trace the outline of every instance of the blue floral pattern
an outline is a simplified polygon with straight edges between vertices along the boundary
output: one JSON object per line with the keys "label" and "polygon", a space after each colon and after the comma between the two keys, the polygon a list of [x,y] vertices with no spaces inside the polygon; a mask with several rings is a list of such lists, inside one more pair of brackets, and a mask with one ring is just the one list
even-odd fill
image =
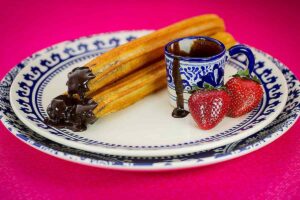
{"label": "blue floral pattern", "polygon": [[[180,72],[184,88],[186,91],[190,91],[195,84],[199,87],[203,87],[204,83],[207,83],[213,86],[219,86],[223,84],[224,80],[224,67],[227,59],[226,55],[222,56],[222,57],[211,63],[203,63],[200,68],[199,66],[199,62],[192,63],[191,61],[187,62],[183,61],[180,61]],[[174,89],[175,88],[174,81],[172,77],[173,61],[173,59],[167,56],[166,57],[167,81],[169,87]]]}

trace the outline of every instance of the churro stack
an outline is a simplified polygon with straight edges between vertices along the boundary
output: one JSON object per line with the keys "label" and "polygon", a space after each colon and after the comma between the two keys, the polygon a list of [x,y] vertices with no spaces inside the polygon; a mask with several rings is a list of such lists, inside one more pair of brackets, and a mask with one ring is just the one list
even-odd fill
{"label": "churro stack", "polygon": [[[135,72],[130,74],[124,78],[97,91],[93,93],[89,93],[88,97],[92,98],[98,105],[94,110],[94,114],[99,118],[111,113],[118,111],[131,105],[146,96],[156,91],[166,87],[166,75],[165,62],[163,58],[160,58],[159,60],[140,69]],[[218,32],[210,36],[222,42],[228,49],[236,43],[236,42],[230,34],[226,32]]]}
{"label": "churro stack", "polygon": [[[69,97],[80,99],[82,103],[78,103],[74,108],[64,108],[68,110],[76,109],[68,116],[75,117],[78,123],[85,123],[90,121],[83,118],[87,116],[90,117],[100,118],[111,113],[121,110],[138,101],[148,95],[160,89],[166,87],[166,72],[164,60],[164,46],[169,42],[177,38],[191,36],[210,36],[224,43],[227,48],[235,44],[235,40],[229,33],[225,32],[225,26],[223,20],[215,14],[207,14],[184,20],[161,29],[142,37],[113,49],[95,58],[89,62],[83,67],[76,69],[69,73],[68,88],[68,93]],[[84,102],[92,102],[93,106],[89,105],[90,110],[86,109],[81,109],[85,106]],[[68,119],[59,119],[55,118],[52,125],[59,121]],[[56,109],[50,105],[49,112]]]}

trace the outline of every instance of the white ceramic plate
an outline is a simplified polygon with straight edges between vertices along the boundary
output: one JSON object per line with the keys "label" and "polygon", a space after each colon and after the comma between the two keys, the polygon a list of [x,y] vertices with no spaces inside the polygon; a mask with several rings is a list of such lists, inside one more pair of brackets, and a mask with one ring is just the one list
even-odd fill
{"label": "white ceramic plate", "polygon": [[[290,70],[280,62],[273,58],[277,67],[281,70],[285,77],[289,88],[287,103],[278,117],[269,125],[260,131],[248,137],[237,142],[203,152],[198,152],[191,154],[176,156],[150,158],[148,157],[131,157],[115,156],[93,153],[76,149],[59,144],[39,135],[31,130],[18,119],[13,110],[10,104],[9,96],[9,92],[12,82],[17,74],[24,66],[29,61],[35,59],[32,57],[23,61],[9,72],[4,78],[0,84],[0,119],[7,129],[17,138],[28,145],[38,150],[58,158],[90,166],[113,169],[126,170],[149,170],[153,171],[162,170],[171,170],[202,166],[229,160],[246,154],[259,149],[267,145],[281,136],[295,123],[299,117],[300,111],[300,83]],[[267,56],[271,58],[268,54]]]}
{"label": "white ceramic plate", "polygon": [[[258,131],[273,121],[280,113],[285,105],[288,91],[285,79],[283,75],[272,58],[259,51],[252,49],[256,58],[256,74],[262,82],[265,92],[263,100],[257,109],[242,117],[234,119],[226,118],[215,128],[209,131],[202,131],[198,129],[190,116],[183,119],[175,119],[171,117],[172,108],[168,103],[167,92],[164,90],[150,96],[126,109],[99,120],[93,125],[88,127],[88,131],[77,133],[66,130],[61,130],[48,126],[42,122],[47,115],[45,111],[52,98],[60,94],[66,90],[67,72],[76,67],[81,66],[93,57],[125,42],[145,34],[150,31],[125,31],[121,32],[104,34],[81,38],[77,40],[64,42],[41,51],[31,57],[17,76],[12,84],[10,92],[11,104],[18,117],[30,128],[46,138],[67,146],[87,151],[114,155],[131,156],[166,156],[190,153],[219,147],[242,139]],[[244,56],[236,56],[226,68],[226,77],[235,73],[237,69],[243,68],[246,61]]]}
{"label": "white ceramic plate", "polygon": [[151,158],[146,158],[115,156],[93,153],[76,149],[59,144],[39,135],[31,130],[18,119],[13,110],[10,104],[9,93],[12,83],[18,73],[30,62],[36,59],[36,56],[34,55],[24,60],[10,71],[4,78],[0,84],[0,118],[5,127],[15,136],[22,141],[38,150],[53,156],[66,160],[90,166],[114,169],[129,170],[162,170],[179,169],[202,166],[229,160],[246,154],[261,148],[282,136],[298,119],[300,112],[300,83],[291,71],[284,65],[277,60],[262,52],[261,53],[273,60],[275,64],[285,76],[288,86],[288,100],[283,110],[275,120],[262,130],[242,140],[217,148],[202,152],[197,152],[192,154],[176,156]]}

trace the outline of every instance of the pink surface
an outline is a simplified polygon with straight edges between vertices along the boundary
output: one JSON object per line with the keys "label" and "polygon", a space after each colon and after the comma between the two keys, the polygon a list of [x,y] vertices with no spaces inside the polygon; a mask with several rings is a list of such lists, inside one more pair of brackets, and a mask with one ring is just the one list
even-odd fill
{"label": "pink surface", "polygon": [[[100,169],[75,164],[52,157],[36,150],[21,142],[8,132],[1,123],[0,127],[0,199],[64,199],[101,198],[114,199],[119,198],[130,199],[225,199],[229,198],[236,199],[300,199],[300,144],[299,135],[300,123],[298,122],[281,138],[263,149],[234,160],[211,166],[189,170],[160,173],[145,173],[123,172]],[[300,29],[299,4],[294,1],[242,1],[187,1],[139,1],[108,1],[102,2],[98,0],[88,1],[61,1],[57,0],[45,1],[6,1],[0,0],[0,42],[1,46],[0,55],[0,79],[15,65],[26,56],[55,43],[91,34],[112,31],[138,29],[156,29],[181,19],[204,13],[217,13],[225,19],[228,29],[240,42],[249,44],[269,53],[283,62],[300,78],[299,59]]]}

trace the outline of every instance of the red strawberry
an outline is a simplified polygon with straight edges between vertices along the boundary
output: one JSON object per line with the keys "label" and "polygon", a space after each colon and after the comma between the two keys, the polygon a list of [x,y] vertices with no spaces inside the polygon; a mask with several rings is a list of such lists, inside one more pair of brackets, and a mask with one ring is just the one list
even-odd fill
{"label": "red strawberry", "polygon": [[200,128],[206,130],[210,129],[216,126],[224,117],[228,111],[230,102],[230,98],[226,91],[218,89],[214,89],[209,89],[200,90],[193,92],[191,96],[188,101],[188,104],[190,112],[195,121],[199,127]]}
{"label": "red strawberry", "polygon": [[231,98],[231,102],[230,106],[229,111],[226,116],[233,117],[238,117],[243,115],[251,111],[258,106],[263,96],[263,90],[257,77],[251,78],[248,70],[244,70],[246,71],[239,71],[237,75],[236,75],[227,82],[225,86],[229,95]]}

